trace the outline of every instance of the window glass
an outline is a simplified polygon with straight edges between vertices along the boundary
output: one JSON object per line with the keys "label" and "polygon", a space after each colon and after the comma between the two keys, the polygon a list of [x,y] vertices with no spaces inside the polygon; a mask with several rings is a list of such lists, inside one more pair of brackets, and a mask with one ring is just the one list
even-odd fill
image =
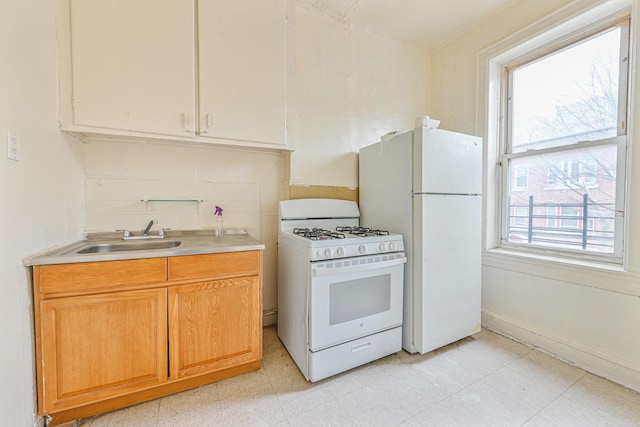
{"label": "window glass", "polygon": [[621,259],[622,222],[619,213],[624,211],[624,177],[617,176],[624,168],[625,159],[618,157],[626,154],[626,81],[628,58],[628,21],[625,20],[584,39],[538,55],[531,51],[527,60],[508,65],[507,129],[503,161],[505,190],[504,203],[503,244],[517,246],[586,253],[595,256],[612,256]]}
{"label": "window glass", "polygon": [[[614,246],[614,238],[616,199],[617,146],[613,144],[523,157],[509,160],[514,176],[511,181],[515,182],[515,172],[526,167],[528,171],[528,191],[524,192],[519,188],[513,188],[509,193],[509,201],[513,217],[509,220],[508,241],[516,243],[526,242],[535,245],[551,246],[567,249],[581,249],[597,252],[612,253]],[[532,223],[530,228],[528,222],[528,209],[532,210]],[[583,233],[582,226],[586,227],[587,233]],[[587,220],[583,222],[585,211]]]}
{"label": "window glass", "polygon": [[516,189],[526,189],[528,186],[528,165],[521,165],[515,169],[515,181],[514,185]]}
{"label": "window glass", "polygon": [[618,114],[618,95],[621,29],[617,27],[602,34],[515,69],[512,73],[512,153],[571,144],[575,142],[597,140],[617,136]]}

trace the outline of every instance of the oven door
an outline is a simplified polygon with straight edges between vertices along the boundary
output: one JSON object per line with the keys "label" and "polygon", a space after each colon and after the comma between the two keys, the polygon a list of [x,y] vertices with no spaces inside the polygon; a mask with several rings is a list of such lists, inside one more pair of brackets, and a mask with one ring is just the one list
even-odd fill
{"label": "oven door", "polygon": [[309,346],[311,351],[316,351],[374,333],[402,325],[404,264],[406,260],[404,252],[312,263],[309,299]]}

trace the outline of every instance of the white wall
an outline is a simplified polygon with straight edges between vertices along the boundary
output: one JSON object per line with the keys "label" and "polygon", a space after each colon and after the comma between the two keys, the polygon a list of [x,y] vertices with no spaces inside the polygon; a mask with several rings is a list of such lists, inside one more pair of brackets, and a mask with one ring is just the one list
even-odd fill
{"label": "white wall", "polygon": [[430,98],[428,89],[429,77],[429,55],[411,44],[391,39],[343,21],[339,21],[311,10],[298,8],[296,12],[295,131],[297,151],[291,155],[291,184],[297,184],[358,187],[357,154],[359,148],[379,141],[381,135],[394,130],[405,130],[413,127],[415,117],[429,114]]}
{"label": "white wall", "polygon": [[[52,246],[80,238],[84,221],[82,147],[80,143],[64,136],[57,129],[57,75],[54,0],[21,1],[12,0],[0,2],[0,55],[2,62],[0,69],[0,181],[0,278],[1,297],[0,305],[0,424],[10,426],[32,426],[41,420],[36,417],[33,336],[30,282],[27,269],[22,266],[22,258]],[[7,159],[5,153],[5,138],[8,130],[17,132],[21,147],[21,160],[17,162]]]}
{"label": "white wall", "polygon": [[[494,204],[490,196],[495,187],[494,172],[495,146],[489,138],[486,153],[487,157],[486,207],[489,214],[485,219],[489,233],[483,261],[482,295],[483,324],[546,350],[594,372],[640,391],[640,269],[637,261],[640,257],[638,233],[640,216],[636,214],[640,201],[640,194],[635,187],[639,181],[640,168],[632,167],[627,191],[629,204],[626,213],[628,225],[627,260],[624,268],[608,268],[585,263],[568,264],[548,259],[525,258],[493,250]],[[482,102],[476,109],[476,96],[483,100],[483,89],[477,80],[479,54],[491,45],[521,38],[538,30],[540,20],[555,11],[555,16],[563,15],[568,10],[579,10],[602,2],[595,0],[575,2],[560,0],[541,2],[534,0],[522,0],[438,51],[432,58],[433,92],[432,96],[433,116],[443,119],[441,127],[486,136]],[[635,148],[638,138],[632,136],[632,165],[640,165],[640,151]],[[637,133],[640,109],[635,108],[632,135]],[[638,18],[637,2],[634,2],[634,17]],[[637,70],[632,68],[632,74],[637,81]],[[635,46],[640,38],[636,35]]]}

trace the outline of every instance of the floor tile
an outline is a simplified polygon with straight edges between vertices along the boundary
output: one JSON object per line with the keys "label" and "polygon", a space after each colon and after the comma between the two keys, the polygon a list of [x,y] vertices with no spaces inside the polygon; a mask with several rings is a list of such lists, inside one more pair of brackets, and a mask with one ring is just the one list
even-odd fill
{"label": "floor tile", "polygon": [[153,427],[157,425],[160,404],[162,399],[157,399],[152,401],[143,403],[95,417],[77,421],[74,426],[93,427],[118,427],[124,425],[134,427]]}
{"label": "floor tile", "polygon": [[386,390],[375,385],[365,387],[343,396],[338,400],[339,404],[347,412],[349,421],[353,420],[356,425],[365,427],[372,426],[398,426],[412,417],[400,403],[396,396],[388,394]]}
{"label": "floor tile", "polygon": [[474,380],[478,380],[491,373],[494,372],[532,350],[521,344],[496,334],[490,333],[484,331],[476,336],[466,338],[436,351],[437,354],[443,356],[455,364],[459,370],[461,370]]}
{"label": "floor tile", "polygon": [[201,427],[209,425],[221,415],[219,396],[216,383],[168,396],[160,400],[160,404],[157,427],[170,427],[178,425],[182,427]]}
{"label": "floor tile", "polygon": [[306,381],[278,338],[275,326],[264,329],[263,362],[260,370],[99,416],[77,421],[74,425],[87,427],[244,426],[308,427],[319,426],[400,426],[407,427],[430,426],[525,426],[529,427],[640,426],[640,393],[627,389],[555,358],[487,330],[427,354],[409,354],[403,351],[315,383]]}
{"label": "floor tile", "polygon": [[369,376],[362,372],[369,366],[366,367],[358,367],[336,375],[321,381],[320,384],[326,384],[326,386],[337,399],[345,395],[365,387],[367,382],[368,382]]}
{"label": "floor tile", "polygon": [[219,399],[230,399],[237,395],[242,395],[248,391],[263,387],[272,386],[271,382],[265,371],[263,369],[237,376],[215,383],[219,395]]}
{"label": "floor tile", "polygon": [[446,353],[433,352],[425,355],[413,355],[416,361],[413,367],[414,369],[427,377],[433,384],[446,391],[449,395],[457,392],[477,381],[480,377],[464,370],[455,362],[451,359],[447,357]]}
{"label": "floor tile", "polygon": [[358,425],[355,420],[351,418],[349,414],[340,404],[336,399],[316,407],[308,411],[300,413],[289,418],[288,422],[290,426],[321,427],[328,427],[333,426],[338,427],[357,427]]}
{"label": "floor tile", "polygon": [[630,395],[635,397],[636,393],[597,377],[588,374],[568,390],[561,396],[540,412],[541,416],[559,426],[565,425],[632,426],[640,426],[640,401],[636,397],[629,399]]}
{"label": "floor tile", "polygon": [[525,354],[519,359],[486,377],[483,382],[501,392],[521,401],[525,405],[536,412],[543,409],[576,383],[586,374],[583,370],[565,363],[538,351]]}
{"label": "floor tile", "polygon": [[275,348],[267,352],[266,350],[264,356],[262,363],[262,368],[269,379],[279,379],[298,374],[299,372],[298,368],[285,349],[280,346],[279,348]]}
{"label": "floor tile", "polygon": [[249,426],[274,425],[286,421],[287,418],[278,399],[275,389],[270,384],[268,385],[246,390],[242,393],[238,393],[229,398],[220,400],[221,414],[218,419],[221,425],[230,426]]}
{"label": "floor tile", "polygon": [[277,396],[279,402],[287,417],[295,416],[305,412],[310,411],[319,406],[329,403],[335,399],[333,394],[326,384],[318,383],[314,384],[309,382],[300,374],[281,379],[277,379],[273,383]]}
{"label": "floor tile", "polygon": [[519,401],[494,389],[483,382],[477,382],[423,412],[415,417],[424,425],[467,425],[490,426],[520,426],[534,416],[535,412]]}
{"label": "floor tile", "polygon": [[451,394],[445,389],[440,387],[432,381],[428,376],[417,370],[413,372],[407,372],[403,371],[383,379],[373,387],[377,387],[393,401],[398,403],[409,415],[413,416],[418,414],[430,407],[447,398]]}

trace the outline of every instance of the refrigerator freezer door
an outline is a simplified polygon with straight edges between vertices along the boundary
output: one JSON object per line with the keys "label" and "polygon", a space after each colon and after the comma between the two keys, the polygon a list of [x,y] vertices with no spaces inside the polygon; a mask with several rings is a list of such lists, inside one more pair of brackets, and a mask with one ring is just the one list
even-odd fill
{"label": "refrigerator freezer door", "polygon": [[480,331],[481,309],[481,220],[482,196],[437,195],[415,195],[414,200],[414,221],[415,235],[413,261],[415,326],[414,345],[417,352],[426,353]]}
{"label": "refrigerator freezer door", "polygon": [[423,127],[418,127],[415,132],[414,149],[414,156],[413,193],[458,194],[482,194],[482,139],[477,137],[438,129],[427,130]]}

